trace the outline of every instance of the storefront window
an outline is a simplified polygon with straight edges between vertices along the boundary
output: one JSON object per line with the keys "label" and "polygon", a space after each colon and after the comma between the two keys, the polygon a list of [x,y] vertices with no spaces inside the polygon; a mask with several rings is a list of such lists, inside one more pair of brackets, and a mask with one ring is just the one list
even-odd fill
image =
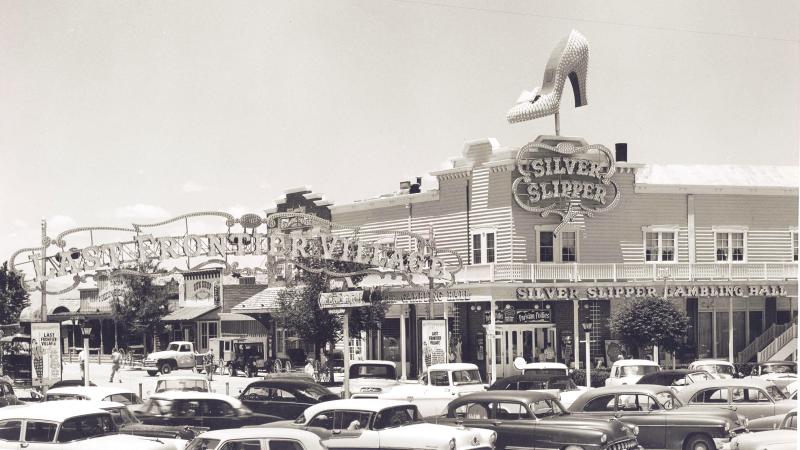
{"label": "storefront window", "polygon": [[649,231],[645,233],[645,260],[648,262],[675,262],[675,232],[671,231]]}
{"label": "storefront window", "polygon": [[743,232],[717,232],[715,236],[716,257],[716,261],[721,262],[730,262],[745,261],[745,236]]}

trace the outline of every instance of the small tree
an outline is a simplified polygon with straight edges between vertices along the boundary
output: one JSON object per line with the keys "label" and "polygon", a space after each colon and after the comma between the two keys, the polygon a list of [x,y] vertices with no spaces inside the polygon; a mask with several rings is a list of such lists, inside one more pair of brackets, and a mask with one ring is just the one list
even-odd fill
{"label": "small tree", "polygon": [[24,286],[24,280],[20,274],[8,270],[7,262],[3,262],[2,266],[0,266],[0,324],[10,324],[18,322],[21,310],[29,305],[29,295]]}
{"label": "small tree", "polygon": [[359,334],[363,331],[375,331],[380,329],[390,305],[387,300],[383,299],[381,292],[377,290],[372,290],[369,297],[370,305],[363,307],[350,309],[349,326],[349,331],[352,337]]}
{"label": "small tree", "polygon": [[[153,276],[131,275],[116,275],[121,277],[122,285],[121,294],[117,301],[113,303],[112,312],[115,320],[126,325],[127,330],[143,335],[143,342],[146,346],[147,335],[153,336],[155,345],[155,336],[164,331],[163,317],[169,313],[169,286],[155,284]],[[157,273],[153,267],[143,267],[144,271],[153,274]]]}
{"label": "small tree", "polygon": [[688,328],[688,318],[685,312],[678,309],[674,303],[667,299],[655,297],[637,298],[624,303],[611,320],[610,325],[611,331],[625,343],[639,354],[643,347],[657,345],[662,349],[669,352],[674,352],[680,348]]}

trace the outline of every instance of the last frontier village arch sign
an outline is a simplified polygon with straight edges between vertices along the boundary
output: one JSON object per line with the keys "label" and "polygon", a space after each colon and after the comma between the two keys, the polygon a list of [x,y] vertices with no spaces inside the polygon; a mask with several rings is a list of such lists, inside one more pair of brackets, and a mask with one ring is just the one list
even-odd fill
{"label": "last frontier village arch sign", "polygon": [[[165,221],[151,224],[134,224],[130,227],[84,227],[67,230],[52,238],[43,236],[42,246],[19,249],[9,259],[10,269],[19,272],[23,266],[32,268],[33,279],[26,278],[25,288],[30,291],[42,290],[48,294],[60,294],[72,290],[102,271],[157,277],[221,266],[225,275],[236,273],[248,275],[271,272],[268,262],[261,266],[241,267],[238,261],[229,262],[229,257],[258,256],[288,261],[309,272],[325,273],[334,278],[374,273],[383,276],[398,277],[414,286],[413,276],[421,274],[426,280],[435,279],[437,284],[452,285],[456,281],[454,276],[462,267],[461,257],[453,251],[436,248],[421,235],[402,230],[380,235],[406,236],[415,246],[416,250],[394,249],[374,237],[360,237],[359,228],[341,225],[306,213],[273,213],[264,218],[256,214],[246,214],[238,218],[223,212],[200,212],[181,215]],[[78,248],[67,245],[67,238],[82,233],[92,235],[102,232],[123,233],[128,239],[96,244]],[[199,217],[212,217],[223,220],[227,232],[204,234],[188,233],[188,219]],[[355,263],[361,266],[355,272],[340,272],[324,267],[310,267],[302,261],[319,260]],[[159,227],[186,220],[187,233],[183,235],[158,236],[152,231]],[[186,265],[186,269],[174,267],[156,274],[141,272],[136,268],[155,261],[158,265],[171,261]],[[46,289],[46,281],[59,279],[73,282],[69,287],[52,291]],[[202,262],[192,266],[188,263],[193,258],[203,258]],[[48,247],[56,247],[58,251],[48,256]],[[242,231],[231,232],[238,225]]]}

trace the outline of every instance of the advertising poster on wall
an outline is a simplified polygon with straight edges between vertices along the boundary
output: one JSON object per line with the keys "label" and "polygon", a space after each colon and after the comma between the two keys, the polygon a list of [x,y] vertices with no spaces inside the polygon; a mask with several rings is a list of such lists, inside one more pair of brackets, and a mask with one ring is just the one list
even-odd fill
{"label": "advertising poster on wall", "polygon": [[31,323],[31,365],[32,386],[49,386],[61,380],[61,377],[60,324],[56,323]]}
{"label": "advertising poster on wall", "polygon": [[423,359],[422,362],[423,370],[434,364],[448,363],[447,357],[448,353],[447,348],[448,343],[447,330],[447,321],[442,319],[435,320],[422,320],[421,323]]}

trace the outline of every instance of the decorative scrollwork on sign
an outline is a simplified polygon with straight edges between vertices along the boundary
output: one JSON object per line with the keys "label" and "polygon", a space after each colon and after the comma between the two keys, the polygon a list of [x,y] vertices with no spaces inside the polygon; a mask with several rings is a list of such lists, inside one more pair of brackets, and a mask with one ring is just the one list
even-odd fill
{"label": "decorative scrollwork on sign", "polygon": [[564,141],[553,146],[540,142],[530,142],[519,150],[516,157],[517,169],[521,176],[514,180],[512,187],[513,196],[518,206],[527,211],[539,214],[543,217],[554,215],[560,216],[562,220],[555,230],[556,235],[565,225],[573,222],[579,216],[591,217],[596,214],[605,212],[613,208],[618,204],[620,195],[619,187],[612,179],[616,171],[616,163],[611,151],[604,146],[598,144],[577,146],[571,142]]}
{"label": "decorative scrollwork on sign", "polygon": [[[132,224],[132,228],[118,227],[86,227],[74,228],[61,233],[55,240],[45,239],[46,246],[55,245],[61,249],[56,254],[42,257],[42,247],[30,247],[15,251],[10,260],[10,270],[16,270],[16,258],[26,252],[35,274],[35,280],[26,283],[27,290],[38,290],[50,279],[72,277],[72,285],[66,289],[46,292],[53,294],[66,292],[93,277],[95,272],[104,271],[152,277],[160,277],[200,270],[209,267],[220,267],[225,275],[270,273],[270,267],[239,267],[239,261],[229,262],[229,258],[251,255],[288,260],[310,272],[325,273],[333,277],[343,277],[371,273],[383,275],[390,272],[413,284],[413,275],[423,275],[448,284],[454,283],[454,273],[462,269],[461,257],[454,252],[436,248],[421,235],[402,230],[393,232],[394,236],[407,236],[415,251],[391,248],[367,239],[359,240],[360,227],[342,225],[305,213],[275,213],[263,218],[256,214],[246,214],[237,219],[230,214],[219,212],[198,212],[177,216],[161,222],[149,224]],[[225,218],[226,232],[198,235],[187,233],[181,236],[156,236],[141,233],[144,228],[153,228],[189,218],[211,216]],[[98,244],[92,239],[92,245],[82,248],[67,248],[65,237],[81,232],[108,231],[135,233],[132,239]],[[315,258],[360,264],[366,268],[355,271],[340,272],[329,268],[316,269],[302,263],[303,258]],[[186,268],[175,267],[151,272],[143,272],[138,268],[153,261],[158,265],[167,261],[186,259]],[[280,226],[284,219],[295,219],[310,226],[299,229],[285,230]],[[190,267],[189,260],[195,257],[209,258],[199,264]],[[237,223],[247,232],[231,232],[231,227]],[[266,233],[255,232],[262,224],[266,224]]]}

